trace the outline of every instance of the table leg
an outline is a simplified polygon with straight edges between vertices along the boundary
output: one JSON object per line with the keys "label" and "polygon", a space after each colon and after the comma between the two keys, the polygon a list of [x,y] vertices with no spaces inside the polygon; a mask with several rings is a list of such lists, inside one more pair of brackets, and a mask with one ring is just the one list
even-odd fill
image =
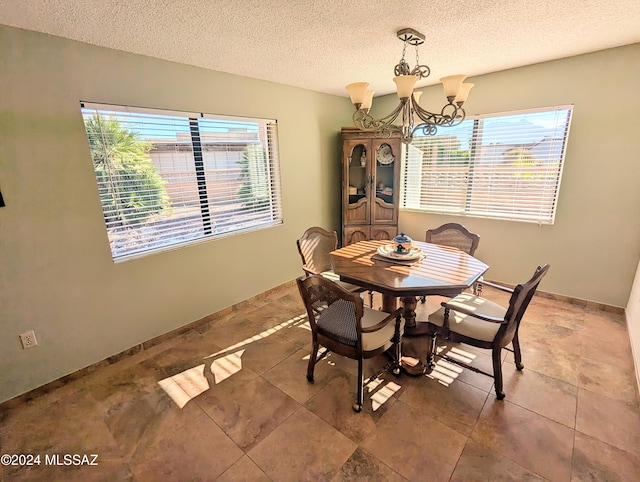
{"label": "table leg", "polygon": [[[400,297],[404,309],[403,314],[405,321],[405,326],[403,335],[412,336],[416,328],[415,313],[415,309],[417,305],[417,300],[415,296]],[[401,356],[401,368],[407,373],[413,376],[419,376],[424,374],[424,364],[417,359],[413,358],[409,358]],[[382,311],[389,313],[393,312],[396,308],[398,299],[394,296],[383,294],[382,301]],[[392,354],[388,355],[393,358]]]}
{"label": "table leg", "polygon": [[[403,317],[405,320],[404,336],[409,336],[424,335],[424,328],[416,323],[416,316],[415,309],[417,306],[417,298],[414,296],[406,296],[400,298],[403,308]],[[384,294],[383,297],[382,311],[389,313],[393,312],[397,306],[397,298],[393,296]]]}

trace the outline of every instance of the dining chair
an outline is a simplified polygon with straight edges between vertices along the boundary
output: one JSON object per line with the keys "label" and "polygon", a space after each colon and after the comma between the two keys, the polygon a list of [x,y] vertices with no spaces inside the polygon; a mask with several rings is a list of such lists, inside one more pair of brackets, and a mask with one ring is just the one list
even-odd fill
{"label": "dining chair", "polygon": [[[312,333],[312,346],[307,369],[307,381],[314,382],[314,366],[330,352],[358,361],[358,375],[357,398],[353,406],[353,411],[360,412],[363,406],[363,389],[364,385],[363,360],[379,355],[392,348],[391,352],[393,359],[391,366],[395,375],[400,375],[401,345],[401,338],[404,322],[401,316],[401,307],[391,313],[384,312],[365,307],[362,298],[357,294],[345,290],[338,284],[320,275],[311,275],[305,278],[301,277],[297,279],[297,285],[306,309]],[[376,374],[367,381],[377,378],[380,374]],[[325,348],[319,355],[320,345]]]}
{"label": "dining chair", "polygon": [[[303,263],[302,269],[307,276],[317,274],[336,282],[342,287],[348,291],[360,293],[367,291],[366,289],[356,285],[340,281],[339,276],[333,270],[329,255],[330,252],[336,250],[338,246],[338,237],[336,231],[328,231],[320,227],[315,226],[307,229],[297,241],[297,247]],[[373,291],[368,291],[369,297],[369,306],[373,308]]]}
{"label": "dining chair", "polygon": [[455,247],[473,256],[479,244],[480,237],[478,234],[470,232],[465,226],[457,223],[447,223],[436,228],[426,230],[425,241],[429,243],[437,244],[451,247]]}
{"label": "dining chair", "polygon": [[[509,304],[507,308],[481,297],[468,293],[462,293],[447,301],[441,303],[441,308],[429,315],[427,324],[428,334],[431,338],[427,352],[426,373],[431,373],[435,367],[435,357],[442,358],[449,362],[493,378],[497,398],[501,400],[505,397],[502,378],[502,348],[513,352],[517,370],[521,371],[523,367],[518,332],[522,318],[541,280],[549,270],[549,265],[545,264],[537,267],[531,279],[524,283],[519,284],[513,289],[492,283],[486,284],[511,293]],[[459,360],[448,356],[443,352],[437,353],[437,337],[454,342],[460,342],[477,347],[492,350],[493,374],[486,373]],[[507,348],[511,343],[512,349]]]}
{"label": "dining chair", "polygon": [[[446,223],[437,228],[426,230],[425,241],[428,243],[457,248],[473,257],[478,246],[480,238],[479,234],[470,232],[465,226],[457,223]],[[482,291],[482,278],[473,284],[472,289],[474,294],[480,296]],[[421,295],[420,299],[423,304],[426,300],[426,297]]]}

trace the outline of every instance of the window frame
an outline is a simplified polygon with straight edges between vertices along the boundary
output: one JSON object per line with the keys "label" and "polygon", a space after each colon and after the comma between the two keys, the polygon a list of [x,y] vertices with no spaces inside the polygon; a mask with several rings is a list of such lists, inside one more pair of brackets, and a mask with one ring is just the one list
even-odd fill
{"label": "window frame", "polygon": [[[407,211],[536,223],[554,225],[562,176],[566,158],[566,153],[570,127],[573,114],[573,104],[469,116],[462,123],[472,123],[467,133],[469,146],[467,153],[468,157],[466,170],[460,168],[466,162],[462,160],[442,161],[438,153],[430,157],[427,153],[429,139],[445,139],[457,127],[444,129],[435,136],[414,136],[413,144],[421,138],[426,140],[422,150],[408,144],[403,154],[400,209]],[[556,136],[550,138],[549,157],[539,160],[535,167],[527,167],[528,173],[518,172],[519,168],[506,166],[506,157],[509,152],[520,149],[524,152],[525,142],[502,142],[482,144],[484,122],[488,119],[513,119],[530,115],[547,114],[551,117],[555,114],[557,118],[555,129]],[[427,194],[428,176],[436,176],[439,171],[443,179],[449,177],[452,194],[442,193]],[[524,176],[529,175],[530,179],[520,182],[515,188],[507,184],[506,175]],[[486,156],[487,149],[493,146],[512,147],[502,153],[502,159],[497,154]],[[511,197],[510,201],[489,201],[489,192],[494,190],[498,199]],[[483,175],[490,178],[489,187],[478,188]],[[484,194],[487,210],[483,212],[477,207]],[[502,127],[498,133],[508,140],[509,129]],[[552,148],[560,152],[557,161],[551,159]],[[513,205],[510,211],[500,209],[500,203]],[[539,215],[535,216],[532,199],[540,210]],[[464,195],[456,194],[455,180],[459,191],[467,191]],[[518,201],[526,205],[518,214]],[[539,186],[536,193],[531,189],[535,181]],[[488,177],[487,172],[494,173],[495,178]],[[528,135],[536,130],[531,127],[531,132],[522,130]],[[446,196],[452,198],[456,201],[447,201]],[[530,190],[525,194],[527,183]],[[542,137],[540,143],[548,138]],[[449,191],[445,185],[443,191]]]}
{"label": "window frame", "polygon": [[[113,261],[121,262],[226,237],[269,228],[283,224],[283,215],[277,120],[181,111],[80,101],[80,110],[88,141],[91,160]],[[149,143],[148,161],[156,170],[173,211],[173,199],[183,196],[185,205],[182,222],[179,215],[169,219],[127,224],[120,220],[118,225],[108,222],[114,211],[106,204],[94,157],[89,131],[87,120],[96,114],[116,120],[123,130],[130,129],[142,143]],[[118,248],[116,230],[127,231],[132,238],[138,237],[140,248]],[[205,150],[222,150],[227,159],[225,168],[218,168],[214,152],[205,159]],[[163,151],[158,146],[175,144],[175,152],[167,151],[174,167],[167,167],[162,160]],[[168,136],[165,143],[151,138],[151,129],[166,123],[162,134]],[[148,186],[141,183],[132,189],[139,198],[150,197]],[[183,179],[185,165],[189,181],[179,181],[180,186],[167,191],[166,186],[172,186],[171,175]],[[212,212],[212,208],[223,206],[229,204],[224,222]],[[233,186],[237,184],[248,188],[242,193],[240,188],[233,193]],[[119,175],[108,174],[109,183],[113,184]],[[163,207],[152,205],[153,213],[162,213]],[[216,182],[226,182],[224,191],[217,188]],[[199,208],[200,220],[193,216],[196,204]],[[252,197],[259,189],[266,197]],[[248,146],[259,146],[253,150],[249,153]],[[253,170],[258,170],[262,176],[253,175]],[[222,228],[218,230],[216,221],[220,221]],[[228,176],[236,175],[232,182]],[[241,167],[241,162],[245,162],[247,167]],[[244,150],[239,150],[244,141]],[[146,213],[147,219],[154,216]],[[172,156],[180,157],[176,162]]]}

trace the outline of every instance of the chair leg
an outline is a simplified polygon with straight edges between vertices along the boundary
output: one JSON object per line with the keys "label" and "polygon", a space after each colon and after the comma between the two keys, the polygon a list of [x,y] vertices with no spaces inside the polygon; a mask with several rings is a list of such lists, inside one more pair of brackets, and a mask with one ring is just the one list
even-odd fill
{"label": "chair leg", "polygon": [[513,351],[514,352],[515,364],[516,368],[520,371],[523,370],[524,366],[522,362],[521,355],[520,345],[519,342],[518,333],[517,330],[512,341]]}
{"label": "chair leg", "polygon": [[358,362],[358,381],[357,398],[357,402],[353,405],[353,409],[355,412],[359,412],[362,410],[363,402],[363,386],[364,382],[363,375],[363,359],[359,357]]}
{"label": "chair leg", "polygon": [[393,338],[394,346],[394,364],[393,373],[395,376],[399,376],[401,372],[401,358],[402,354],[401,350],[402,344],[402,340],[400,330],[400,321],[397,318],[394,333],[394,340]]}
{"label": "chair leg", "polygon": [[426,362],[426,369],[425,373],[431,373],[435,367],[435,354],[437,349],[436,346],[437,335],[435,332],[431,337],[428,346]]}
{"label": "chair leg", "polygon": [[369,305],[371,309],[375,309],[374,306],[374,292],[370,290],[368,293],[369,295]]}
{"label": "chair leg", "polygon": [[310,383],[314,381],[314,370],[317,359],[317,353],[319,349],[319,343],[313,340],[312,349],[310,356],[308,366],[307,375],[307,379]]}
{"label": "chair leg", "polygon": [[505,394],[503,391],[503,385],[501,363],[501,348],[493,348],[492,355],[493,363],[494,381],[496,396],[499,401],[505,398]]}

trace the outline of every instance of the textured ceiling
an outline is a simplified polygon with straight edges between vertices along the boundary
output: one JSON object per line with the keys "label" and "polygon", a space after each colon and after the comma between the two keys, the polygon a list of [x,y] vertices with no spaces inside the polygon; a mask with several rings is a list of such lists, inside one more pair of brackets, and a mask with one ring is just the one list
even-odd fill
{"label": "textured ceiling", "polygon": [[[456,73],[472,76],[633,43],[640,42],[640,0],[429,0],[133,0],[0,0],[0,24],[38,31],[110,48],[338,95],[347,96],[344,85],[356,81],[368,81],[377,94],[394,92],[393,67],[401,57],[403,43],[395,37],[398,29],[409,27],[424,33],[428,39],[420,49],[420,61],[430,66],[432,75],[417,86],[436,84],[439,77]],[[415,63],[415,51],[407,50],[407,59],[412,67]]]}

